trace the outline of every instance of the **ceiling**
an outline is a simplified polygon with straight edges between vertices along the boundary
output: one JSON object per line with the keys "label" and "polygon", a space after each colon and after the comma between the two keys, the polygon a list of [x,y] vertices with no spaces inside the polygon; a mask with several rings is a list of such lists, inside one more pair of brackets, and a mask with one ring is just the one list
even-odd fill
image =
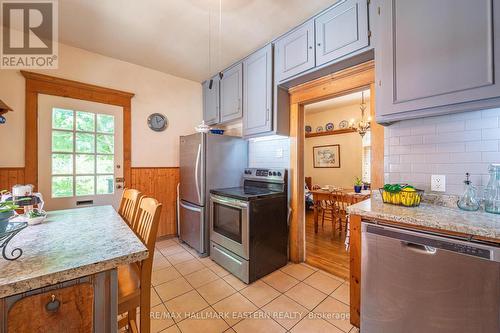
{"label": "ceiling", "polygon": [[[276,37],[286,32],[315,14],[333,4],[336,0],[146,0],[110,0],[100,1],[78,0],[59,1],[59,38],[62,43],[157,70],[177,76],[200,82],[261,47]],[[219,15],[219,1],[222,3],[222,15]]]}
{"label": "ceiling", "polygon": [[[361,101],[362,93],[361,91],[349,94],[310,104],[305,106],[305,111],[309,114],[322,112],[351,105],[360,105]],[[369,102],[370,93],[369,89],[363,91],[365,103]]]}

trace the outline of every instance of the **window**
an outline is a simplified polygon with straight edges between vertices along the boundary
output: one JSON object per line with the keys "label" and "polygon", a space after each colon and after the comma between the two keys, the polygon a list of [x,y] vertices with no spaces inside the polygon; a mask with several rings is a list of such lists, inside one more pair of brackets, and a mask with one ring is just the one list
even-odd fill
{"label": "window", "polygon": [[51,156],[52,198],[114,194],[114,116],[110,115],[54,108],[52,112]]}

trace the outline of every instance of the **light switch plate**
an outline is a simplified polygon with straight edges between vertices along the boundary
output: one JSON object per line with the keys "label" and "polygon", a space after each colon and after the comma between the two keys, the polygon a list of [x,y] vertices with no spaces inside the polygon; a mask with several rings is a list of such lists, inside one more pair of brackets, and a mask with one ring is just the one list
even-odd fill
{"label": "light switch plate", "polygon": [[431,175],[431,191],[441,192],[445,192],[446,190],[446,176],[444,175]]}

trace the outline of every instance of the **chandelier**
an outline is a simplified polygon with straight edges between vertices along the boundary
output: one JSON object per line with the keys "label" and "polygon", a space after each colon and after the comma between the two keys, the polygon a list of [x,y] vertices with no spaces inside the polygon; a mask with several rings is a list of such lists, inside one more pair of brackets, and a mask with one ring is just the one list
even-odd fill
{"label": "chandelier", "polygon": [[350,124],[350,128],[355,130],[363,137],[370,129],[371,115],[366,117],[365,112],[367,107],[365,102],[364,99],[364,91],[362,91],[361,102],[360,106],[361,114],[361,119],[357,120],[351,119]]}

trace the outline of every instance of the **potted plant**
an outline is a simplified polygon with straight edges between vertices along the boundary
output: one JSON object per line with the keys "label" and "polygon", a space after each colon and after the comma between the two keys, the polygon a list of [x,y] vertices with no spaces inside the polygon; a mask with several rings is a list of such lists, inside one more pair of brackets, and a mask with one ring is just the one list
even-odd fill
{"label": "potted plant", "polygon": [[[14,211],[20,207],[12,200],[6,200],[8,201],[0,202],[0,232],[4,232],[6,230],[9,219],[14,215]],[[0,191],[0,195],[4,194],[7,191]]]}
{"label": "potted plant", "polygon": [[354,189],[355,193],[360,193],[362,189],[363,184],[362,180],[358,177],[356,177],[355,180],[354,185]]}

